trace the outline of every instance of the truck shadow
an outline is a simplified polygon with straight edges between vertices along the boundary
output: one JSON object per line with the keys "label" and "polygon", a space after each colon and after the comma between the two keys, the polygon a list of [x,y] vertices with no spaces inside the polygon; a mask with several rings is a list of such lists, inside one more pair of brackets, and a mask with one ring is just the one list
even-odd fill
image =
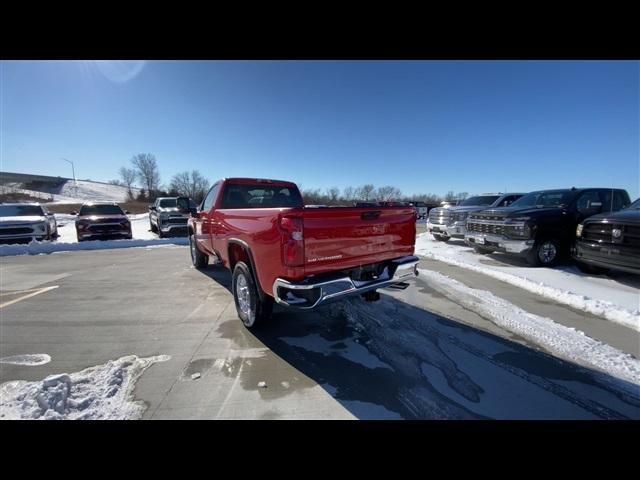
{"label": "truck shadow", "polygon": [[[302,375],[280,370],[267,379],[268,388],[259,390],[263,399],[272,401],[300,390],[321,387],[357,419],[640,419],[640,387],[440,316],[383,294],[382,301],[371,303],[355,298],[311,311],[298,311],[275,306],[273,318],[261,327],[248,331],[236,320],[221,325],[220,333],[245,347],[263,345]],[[244,365],[241,381],[244,389],[256,389],[257,379],[252,377],[252,370],[263,375],[268,359],[253,358],[250,366]],[[223,268],[211,267],[201,272],[230,291],[231,275]]]}

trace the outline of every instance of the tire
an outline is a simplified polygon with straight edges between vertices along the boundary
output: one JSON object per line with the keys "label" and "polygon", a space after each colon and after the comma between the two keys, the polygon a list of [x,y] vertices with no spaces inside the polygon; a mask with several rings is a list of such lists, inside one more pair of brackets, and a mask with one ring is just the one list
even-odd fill
{"label": "tire", "polygon": [[265,300],[261,302],[258,292],[252,273],[248,266],[243,262],[238,262],[235,266],[233,272],[232,289],[237,312],[245,327],[251,329],[263,323],[271,317],[273,306],[273,299],[267,295]]}
{"label": "tire", "polygon": [[558,262],[561,256],[561,245],[558,240],[551,238],[544,238],[535,242],[534,246],[529,253],[526,258],[528,264],[533,267],[554,267]]}
{"label": "tire", "polygon": [[152,223],[150,219],[150,228],[151,232],[156,233],[157,231],[157,227],[155,227],[153,223]]}
{"label": "tire", "polygon": [[486,255],[494,252],[494,250],[490,248],[477,246],[474,246],[474,251],[478,254]]}
{"label": "tire", "polygon": [[202,269],[206,268],[209,260],[208,256],[200,251],[197,247],[193,234],[189,234],[189,240],[190,254],[193,266],[198,269]]}
{"label": "tire", "polygon": [[605,268],[591,265],[585,263],[579,262],[576,261],[576,265],[581,272],[588,274],[596,274],[594,275],[604,274],[608,273],[609,270]]}
{"label": "tire", "polygon": [[449,241],[451,237],[441,235],[433,234],[432,233],[433,238],[438,241],[444,242],[448,242]]}

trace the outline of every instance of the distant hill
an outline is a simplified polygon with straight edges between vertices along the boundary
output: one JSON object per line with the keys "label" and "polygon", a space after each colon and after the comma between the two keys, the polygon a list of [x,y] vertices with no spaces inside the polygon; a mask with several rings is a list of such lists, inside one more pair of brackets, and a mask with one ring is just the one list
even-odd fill
{"label": "distant hill", "polygon": [[[63,203],[81,203],[85,201],[106,201],[123,202],[127,200],[127,187],[88,180],[77,180],[77,186],[74,180],[60,177],[51,177],[36,175],[0,172],[0,194],[24,194],[44,202]],[[140,189],[132,188],[134,196],[139,195]]]}

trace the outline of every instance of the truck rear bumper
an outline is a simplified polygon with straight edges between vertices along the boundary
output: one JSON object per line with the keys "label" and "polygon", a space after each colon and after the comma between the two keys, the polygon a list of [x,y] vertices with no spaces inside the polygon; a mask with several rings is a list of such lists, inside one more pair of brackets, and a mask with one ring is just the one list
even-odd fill
{"label": "truck rear bumper", "polygon": [[342,273],[326,275],[321,278],[309,278],[301,282],[293,283],[277,277],[273,285],[273,295],[277,303],[285,306],[302,309],[311,309],[323,304],[342,299],[348,296],[361,294],[379,288],[383,288],[410,279],[417,275],[417,265],[420,259],[415,256],[407,256],[391,260],[377,279],[364,281],[354,280]]}

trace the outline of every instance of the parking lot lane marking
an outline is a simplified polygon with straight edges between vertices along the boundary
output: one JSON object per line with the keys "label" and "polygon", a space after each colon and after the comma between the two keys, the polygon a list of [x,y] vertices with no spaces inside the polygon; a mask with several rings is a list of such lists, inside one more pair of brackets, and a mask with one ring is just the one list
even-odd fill
{"label": "parking lot lane marking", "polygon": [[28,294],[1,304],[0,305],[0,309],[13,304],[32,297],[51,290],[55,289],[59,287],[58,285],[55,286],[45,287],[32,292]]}

